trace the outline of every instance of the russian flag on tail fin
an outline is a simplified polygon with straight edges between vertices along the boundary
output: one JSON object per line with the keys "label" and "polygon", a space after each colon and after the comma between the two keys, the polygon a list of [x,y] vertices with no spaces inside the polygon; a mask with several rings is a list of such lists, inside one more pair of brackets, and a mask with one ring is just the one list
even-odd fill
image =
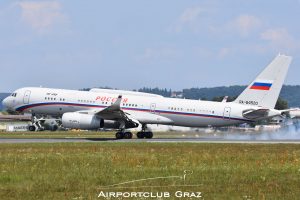
{"label": "russian flag on tail fin", "polygon": [[250,89],[259,90],[270,90],[270,89],[272,85],[272,83],[258,82],[254,82],[250,88]]}
{"label": "russian flag on tail fin", "polygon": [[248,105],[249,101],[253,103],[257,106],[270,109],[274,109],[277,100],[285,78],[290,64],[293,59],[289,56],[282,55],[280,54],[266,67],[242,93],[238,96],[234,102],[241,104]]}

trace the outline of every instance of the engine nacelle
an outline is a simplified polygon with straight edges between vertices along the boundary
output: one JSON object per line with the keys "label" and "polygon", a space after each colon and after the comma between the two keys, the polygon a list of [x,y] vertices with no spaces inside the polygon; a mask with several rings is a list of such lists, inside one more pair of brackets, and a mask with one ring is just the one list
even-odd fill
{"label": "engine nacelle", "polygon": [[63,114],[62,119],[62,124],[65,128],[80,129],[90,130],[97,129],[101,128],[101,119],[94,115],[85,114],[73,112],[69,112],[71,113],[67,113]]}
{"label": "engine nacelle", "polygon": [[110,120],[106,120],[102,119],[95,115],[85,114],[73,112],[69,112],[71,113],[67,113],[63,114],[62,119],[62,123],[63,127],[68,128],[75,129],[94,130],[101,128],[113,129],[117,129],[120,127],[120,123],[116,121]]}
{"label": "engine nacelle", "polygon": [[120,125],[120,123],[116,121],[112,120],[105,120],[101,119],[100,128],[111,129],[119,129]]}

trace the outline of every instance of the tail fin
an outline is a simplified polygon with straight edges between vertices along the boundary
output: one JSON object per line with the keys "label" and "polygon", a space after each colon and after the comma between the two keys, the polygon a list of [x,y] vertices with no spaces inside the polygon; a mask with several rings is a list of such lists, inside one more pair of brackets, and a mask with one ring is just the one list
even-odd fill
{"label": "tail fin", "polygon": [[279,54],[258,76],[237,98],[234,102],[247,105],[253,105],[271,109],[274,108],[278,98],[281,89],[288,70],[290,64],[292,60],[292,57]]}

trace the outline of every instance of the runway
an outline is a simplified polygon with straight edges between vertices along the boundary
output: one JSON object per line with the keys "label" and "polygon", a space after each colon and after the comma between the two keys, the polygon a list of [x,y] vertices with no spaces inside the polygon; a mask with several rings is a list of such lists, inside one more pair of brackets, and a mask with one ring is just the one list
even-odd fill
{"label": "runway", "polygon": [[22,138],[0,138],[0,144],[4,144],[31,143],[96,143],[103,142],[135,143],[147,142],[148,143],[235,143],[240,144],[238,143],[253,144],[282,144],[280,143],[289,144],[300,144],[300,140],[230,140],[219,138],[164,138],[142,139],[124,139],[118,140],[114,138],[75,138],[70,138],[43,138],[30,138],[26,139]]}

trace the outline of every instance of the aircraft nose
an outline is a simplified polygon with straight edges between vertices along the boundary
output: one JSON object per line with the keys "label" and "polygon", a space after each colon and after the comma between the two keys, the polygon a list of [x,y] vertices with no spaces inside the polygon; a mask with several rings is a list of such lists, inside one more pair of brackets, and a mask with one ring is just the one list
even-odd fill
{"label": "aircraft nose", "polygon": [[4,107],[5,108],[9,108],[9,102],[8,98],[5,98],[2,102],[2,104]]}

